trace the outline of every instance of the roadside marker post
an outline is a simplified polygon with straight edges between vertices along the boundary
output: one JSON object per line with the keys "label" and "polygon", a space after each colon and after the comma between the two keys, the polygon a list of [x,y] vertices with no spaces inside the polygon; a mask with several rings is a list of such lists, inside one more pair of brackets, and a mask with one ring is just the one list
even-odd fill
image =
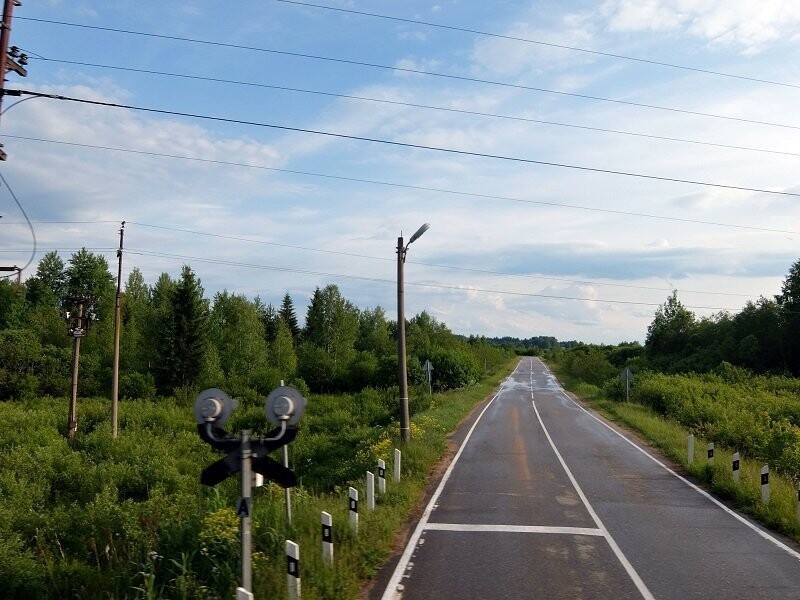
{"label": "roadside marker post", "polygon": [[323,562],[327,565],[333,565],[334,559],[334,548],[332,536],[332,516],[328,513],[323,511],[321,514],[322,534],[322,550]]}
{"label": "roadside marker post", "polygon": [[766,504],[768,504],[770,500],[769,477],[769,469],[768,465],[764,465],[761,469],[760,475],[761,485],[761,491],[762,501]]}
{"label": "roadside marker post", "polygon": [[351,529],[355,535],[358,533],[358,523],[359,519],[358,512],[358,492],[354,487],[349,487],[349,521]]}
{"label": "roadside marker post", "polygon": [[694,435],[690,434],[688,437],[688,464],[693,464],[694,460]]}
{"label": "roadside marker post", "polygon": [[398,449],[394,449],[394,467],[393,474],[395,483],[399,483],[401,476],[401,451]]}
{"label": "roadside marker post", "polygon": [[289,600],[299,600],[301,596],[300,561],[299,545],[292,541],[287,540],[285,544],[285,549],[287,560],[287,582],[288,596]]}
{"label": "roadside marker post", "polygon": [[385,461],[379,458],[378,463],[378,493],[382,494],[386,493],[386,470]]}
{"label": "roadside marker post", "polygon": [[712,442],[708,444],[707,449],[707,454],[708,464],[712,466],[714,465],[714,443]]}
{"label": "roadside marker post", "polygon": [[374,474],[367,470],[366,479],[367,510],[372,511],[375,507],[375,495]]}
{"label": "roadside marker post", "polygon": [[740,479],[740,456],[739,452],[734,452],[732,459],[732,472],[734,481],[738,483]]}
{"label": "roadside marker post", "polygon": [[252,593],[241,587],[236,587],[236,600],[254,600],[254,596]]}

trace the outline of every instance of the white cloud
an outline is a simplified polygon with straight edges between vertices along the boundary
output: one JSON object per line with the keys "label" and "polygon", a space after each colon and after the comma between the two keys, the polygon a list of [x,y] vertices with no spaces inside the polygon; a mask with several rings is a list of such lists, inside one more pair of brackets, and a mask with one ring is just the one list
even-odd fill
{"label": "white cloud", "polygon": [[755,2],[748,0],[607,0],[600,11],[607,19],[609,30],[617,32],[646,31],[685,32],[716,45],[738,47],[745,55],[759,52],[768,44],[789,38],[794,39],[800,34],[800,4],[795,0],[762,0]]}

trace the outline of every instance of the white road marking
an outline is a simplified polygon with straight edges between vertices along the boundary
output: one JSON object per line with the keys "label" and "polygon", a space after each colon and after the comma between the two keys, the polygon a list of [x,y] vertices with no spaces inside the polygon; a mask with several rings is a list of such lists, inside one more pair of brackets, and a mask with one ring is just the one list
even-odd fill
{"label": "white road marking", "polygon": [[654,597],[606,528],[599,517],[594,510],[554,443],[547,429],[544,424],[536,406],[535,401],[531,401],[532,406],[543,432],[547,439],[558,460],[589,513],[602,533],[613,552],[621,564],[642,596],[646,600],[654,600]]}
{"label": "white road marking", "polygon": [[435,506],[442,491],[470,438],[485,412],[498,396],[503,392],[506,385],[522,363],[521,360],[512,374],[505,380],[501,390],[497,392],[482,410],[469,430],[466,436],[425,509],[422,516],[409,541],[392,575],[382,596],[382,600],[395,600],[401,598],[403,589],[400,584],[420,537],[427,525],[432,511]]}
{"label": "white road marking", "polygon": [[425,528],[426,531],[476,532],[526,533],[537,534],[562,534],[569,535],[606,536],[606,532],[600,529],[576,527],[538,526],[479,524],[435,523],[428,523]]}
{"label": "white road marking", "polygon": [[[598,417],[587,410],[573,399],[559,386],[562,395],[589,416],[607,428],[648,458],[695,491],[709,500],[728,514],[755,532],[764,539],[772,543],[796,559],[800,560],[800,554],[796,551],[749,521],[722,503],[707,492],[682,476],[632,441]],[[545,372],[549,372],[547,366],[542,362]]]}

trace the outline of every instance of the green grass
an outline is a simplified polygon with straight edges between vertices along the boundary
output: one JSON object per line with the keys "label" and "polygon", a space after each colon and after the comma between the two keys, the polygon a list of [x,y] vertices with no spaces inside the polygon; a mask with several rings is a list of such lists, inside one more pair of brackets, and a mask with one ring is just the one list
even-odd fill
{"label": "green grass", "polygon": [[[64,398],[41,398],[27,402],[0,402],[0,566],[4,598],[230,598],[239,580],[238,519],[234,513],[239,491],[236,476],[211,489],[199,484],[200,471],[220,457],[196,435],[190,400],[170,398],[156,401],[125,401],[120,404],[120,435],[112,441],[109,421],[110,404],[106,398],[78,400],[78,431],[72,448],[65,441],[67,402]],[[347,396],[312,396],[289,458],[303,484],[292,490],[294,520],[289,527],[284,521],[284,490],[271,485],[253,491],[253,576],[256,598],[281,599],[286,595],[284,544],[287,538],[300,544],[303,599],[355,598],[361,585],[373,575],[391,551],[395,537],[421,499],[430,473],[447,448],[447,437],[476,404],[483,400],[511,369],[512,360],[471,388],[427,396],[427,389],[412,391],[412,406],[424,409],[412,416],[412,440],[404,446],[398,444],[397,401],[391,392],[369,391]],[[376,472],[379,457],[387,461],[387,493],[379,497],[375,511],[365,511],[365,470]],[[230,422],[229,431],[252,428],[256,437],[267,429],[262,407],[244,400]],[[335,566],[322,565],[320,512],[325,510],[334,516]],[[361,526],[357,537],[347,529],[347,486],[354,485],[361,494]],[[391,481],[394,447],[402,448],[403,474],[399,485]]]}
{"label": "green grass", "polygon": [[578,382],[568,376],[562,377],[557,365],[550,365],[557,374],[565,387],[608,419],[634,431],[679,466],[677,470],[742,512],[750,515],[772,530],[785,534],[800,542],[800,524],[798,520],[797,488],[792,479],[770,470],[770,500],[768,504],[763,503],[761,497],[760,471],[765,462],[744,457],[740,457],[740,482],[734,481],[732,473],[732,457],[734,450],[715,443],[714,464],[709,466],[707,458],[707,440],[695,435],[694,461],[690,464],[688,458],[688,435],[692,432],[687,428],[657,413],[653,409],[638,404],[613,401],[604,398],[599,388]]}

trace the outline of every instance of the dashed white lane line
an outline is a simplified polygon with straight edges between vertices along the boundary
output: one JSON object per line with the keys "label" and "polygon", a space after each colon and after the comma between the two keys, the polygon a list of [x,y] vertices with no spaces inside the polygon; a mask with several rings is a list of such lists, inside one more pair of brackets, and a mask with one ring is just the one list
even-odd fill
{"label": "dashed white lane line", "polygon": [[555,445],[547,429],[544,424],[534,401],[532,399],[531,403],[539,424],[558,460],[590,515],[602,533],[611,549],[623,567],[641,595],[646,600],[654,600],[654,597],[634,568],[603,524],[601,520],[589,502],[583,491]]}

